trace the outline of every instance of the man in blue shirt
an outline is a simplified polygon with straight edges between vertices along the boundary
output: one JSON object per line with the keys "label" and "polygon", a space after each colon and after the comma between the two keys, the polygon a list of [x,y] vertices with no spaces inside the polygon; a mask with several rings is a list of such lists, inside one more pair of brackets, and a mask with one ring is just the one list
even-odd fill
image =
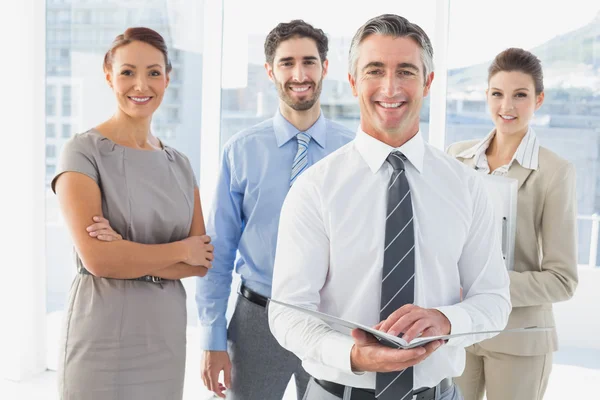
{"label": "man in blue shirt", "polygon": [[[204,351],[202,377],[205,385],[219,397],[225,397],[223,391],[227,388],[227,400],[281,400],[292,374],[295,374],[298,399],[302,398],[309,378],[297,357],[280,346],[269,331],[266,301],[271,295],[271,285],[280,210],[285,197],[297,177],[310,166],[353,139],[354,132],[325,118],[321,112],[319,98],[328,67],[328,40],[323,31],[298,19],[287,23],[281,23],[269,33],[265,42],[266,70],[269,78],[276,86],[280,101],[274,117],[236,134],[225,144],[216,196],[207,220],[207,231],[215,248],[213,266],[205,277],[197,280],[196,298],[201,328],[201,346]],[[234,266],[242,281],[235,311],[227,329],[226,313]],[[218,382],[222,370],[225,382]]]}

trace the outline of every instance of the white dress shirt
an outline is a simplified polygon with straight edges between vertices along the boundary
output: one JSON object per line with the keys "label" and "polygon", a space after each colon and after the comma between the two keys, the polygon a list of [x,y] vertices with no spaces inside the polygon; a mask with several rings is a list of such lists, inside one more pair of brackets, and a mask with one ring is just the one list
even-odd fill
{"label": "white dress shirt", "polygon": [[[355,139],[308,169],[294,184],[285,200],[280,219],[274,273],[272,298],[306,307],[370,326],[379,323],[380,294],[383,263],[387,190],[392,170],[386,159],[393,148],[359,130]],[[411,191],[415,225],[415,305],[440,310],[450,320],[452,333],[504,329],[510,312],[509,284],[493,222],[493,208],[478,174],[422,140],[422,134],[418,134],[398,149],[407,156],[406,172]],[[351,370],[350,354],[354,341],[350,336],[332,329],[317,318],[271,303],[269,310],[270,328],[279,343],[300,358],[306,371],[314,377],[355,387],[375,388],[375,373],[356,374]],[[465,364],[464,347],[492,336],[473,335],[451,339],[414,369],[414,389],[436,386],[442,379],[461,375]],[[464,301],[460,299],[460,287],[464,288]]]}
{"label": "white dress shirt", "polygon": [[527,132],[521,141],[510,162],[491,171],[487,159],[486,152],[490,144],[496,133],[495,128],[482,140],[470,148],[457,155],[457,157],[466,158],[471,158],[475,157],[475,169],[486,174],[501,176],[505,176],[513,162],[517,162],[523,167],[532,170],[537,170],[539,163],[539,152],[540,146],[533,128],[529,127]]}

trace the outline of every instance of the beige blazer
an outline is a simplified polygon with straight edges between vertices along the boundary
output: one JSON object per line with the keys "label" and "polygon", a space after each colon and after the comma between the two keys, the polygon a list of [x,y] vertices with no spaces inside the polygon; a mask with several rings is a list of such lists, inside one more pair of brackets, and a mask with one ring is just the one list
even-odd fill
{"label": "beige blazer", "polygon": [[[506,176],[518,180],[518,197],[514,271],[509,271],[511,300],[513,307],[507,327],[512,328],[532,326],[555,327],[552,303],[568,300],[572,297],[578,282],[577,260],[576,185],[576,174],[574,165],[544,147],[539,148],[539,165],[537,170],[526,169],[514,161]],[[499,335],[480,344],[484,349],[508,354],[525,356],[540,355],[555,351],[559,348],[556,329],[549,332],[537,332]],[[477,144],[478,140],[455,143],[450,146],[447,152],[454,157]],[[471,168],[475,167],[475,158],[456,158]]]}

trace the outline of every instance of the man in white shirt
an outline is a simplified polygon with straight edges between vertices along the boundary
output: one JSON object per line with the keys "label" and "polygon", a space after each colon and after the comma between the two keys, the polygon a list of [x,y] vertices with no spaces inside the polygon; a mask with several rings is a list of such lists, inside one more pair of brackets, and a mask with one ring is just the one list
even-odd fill
{"label": "man in white shirt", "polygon": [[[478,175],[425,142],[419,130],[419,115],[424,97],[428,94],[434,76],[431,41],[420,27],[399,16],[387,14],[370,20],[358,30],[351,44],[349,67],[349,80],[361,109],[361,122],[355,139],[316,164],[299,177],[286,198],[280,219],[273,283],[272,298],[371,326],[409,341],[416,337],[465,332],[504,329],[510,312],[509,283],[493,221],[493,208]],[[351,399],[405,400],[450,400],[462,397],[450,378],[461,375],[465,361],[465,347],[493,335],[473,335],[432,342],[416,349],[401,350],[385,347],[363,331],[353,330],[352,337],[334,330],[316,318],[272,303],[269,308],[270,329],[279,343],[300,358],[306,371],[313,377],[306,392],[306,400]]]}

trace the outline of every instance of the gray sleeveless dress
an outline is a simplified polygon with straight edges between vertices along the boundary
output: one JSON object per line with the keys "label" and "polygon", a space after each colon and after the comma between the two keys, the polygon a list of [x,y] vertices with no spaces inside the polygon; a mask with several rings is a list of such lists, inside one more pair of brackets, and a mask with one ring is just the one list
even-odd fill
{"label": "gray sleeveless dress", "polygon": [[[157,283],[99,278],[89,275],[77,274],[71,286],[59,361],[59,391],[61,400],[181,400],[183,393],[186,341],[186,294],[180,280]],[[147,244],[159,244],[181,240],[188,236],[193,215],[195,178],[188,159],[182,154],[167,146],[157,151],[139,150],[117,145],[94,129],[75,136],[66,143],[62,151],[57,173],[52,183],[53,190],[57,178],[64,172],[73,171],[87,175],[99,185],[102,196],[102,210],[112,227],[127,240]],[[75,251],[76,263],[81,262]]]}

